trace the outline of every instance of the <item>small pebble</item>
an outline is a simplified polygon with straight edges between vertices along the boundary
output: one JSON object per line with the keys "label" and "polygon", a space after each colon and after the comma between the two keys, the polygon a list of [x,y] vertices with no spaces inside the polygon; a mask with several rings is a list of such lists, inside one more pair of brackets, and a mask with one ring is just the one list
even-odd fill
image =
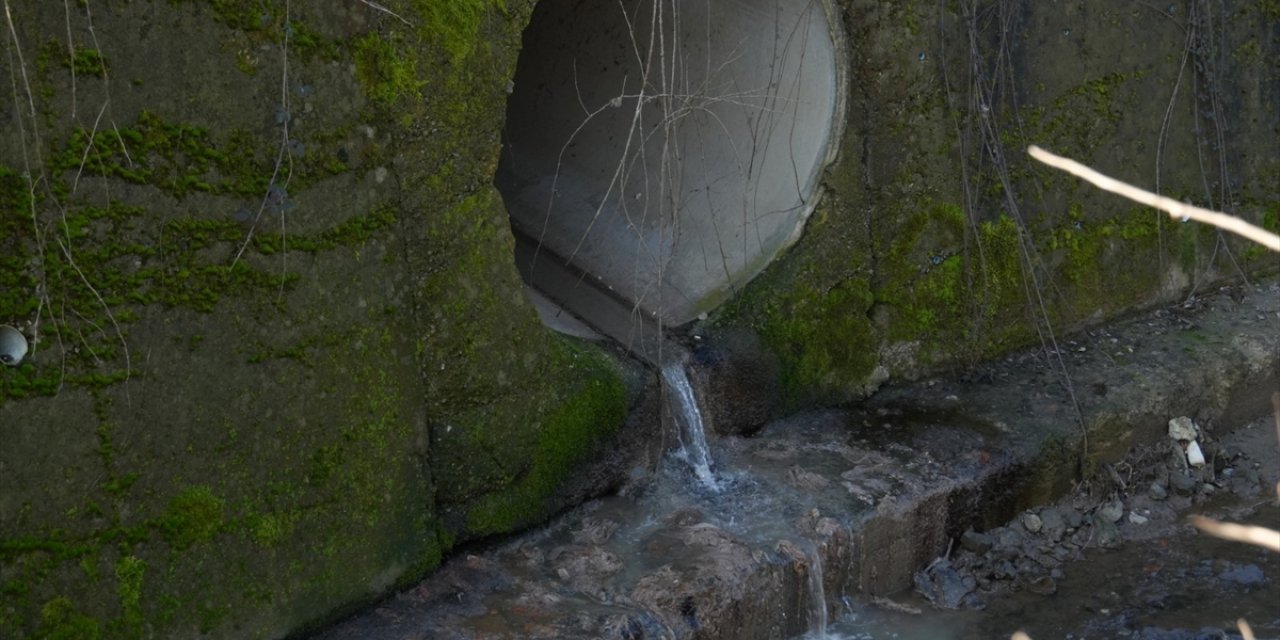
{"label": "small pebble", "polygon": [[1149,520],[1148,518],[1137,513],[1131,511],[1128,516],[1129,522],[1136,525],[1142,525],[1146,524]]}
{"label": "small pebble", "polygon": [[1100,518],[1105,521],[1111,523],[1116,523],[1123,517],[1124,511],[1124,506],[1121,501],[1115,500],[1101,507],[1097,513]]}
{"label": "small pebble", "polygon": [[1170,473],[1170,486],[1177,493],[1185,495],[1192,493],[1197,488],[1197,483],[1195,479],[1183,472]]}
{"label": "small pebble", "polygon": [[1037,533],[1041,531],[1043,524],[1041,518],[1037,515],[1033,513],[1027,513],[1022,516],[1022,523],[1024,528],[1031,533]]}
{"label": "small pebble", "polygon": [[1158,501],[1165,500],[1168,495],[1164,486],[1158,482],[1153,482],[1150,487],[1148,493],[1151,499]]}

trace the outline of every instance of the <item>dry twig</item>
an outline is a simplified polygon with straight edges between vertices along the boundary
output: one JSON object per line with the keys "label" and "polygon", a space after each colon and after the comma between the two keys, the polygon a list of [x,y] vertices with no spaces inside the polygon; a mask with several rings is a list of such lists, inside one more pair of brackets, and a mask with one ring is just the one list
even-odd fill
{"label": "dry twig", "polygon": [[1262,547],[1271,551],[1280,552],[1280,532],[1264,527],[1219,522],[1203,516],[1192,515],[1188,518],[1194,526],[1207,534],[1227,540],[1246,543]]}
{"label": "dry twig", "polygon": [[1274,251],[1280,251],[1280,236],[1253,225],[1237,217],[1191,205],[1146,191],[1100,173],[1071,159],[1055,155],[1034,145],[1028,148],[1028,153],[1034,158],[1052,167],[1063,170],[1087,181],[1102,189],[1167,212],[1171,217],[1190,219],[1217,227],[1254,241]]}

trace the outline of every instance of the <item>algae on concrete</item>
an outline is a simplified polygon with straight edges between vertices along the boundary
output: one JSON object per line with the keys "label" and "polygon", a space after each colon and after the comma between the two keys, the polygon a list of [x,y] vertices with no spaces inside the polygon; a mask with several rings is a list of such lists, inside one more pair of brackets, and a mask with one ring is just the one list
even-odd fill
{"label": "algae on concrete", "polygon": [[[0,497],[0,635],[7,637],[278,637],[335,617],[425,574],[457,543],[532,523],[561,507],[550,494],[601,437],[619,427],[629,400],[613,356],[551,335],[524,301],[504,212],[492,187],[505,94],[528,9],[480,1],[442,13],[434,2],[381,2],[409,23],[361,3],[196,2],[15,6],[6,72],[20,83],[14,126],[0,133],[0,322],[18,326],[35,340],[35,352],[22,366],[0,370],[0,464],[7,488]],[[469,437],[454,443],[444,434],[459,424]],[[465,495],[442,490],[481,478]]]}

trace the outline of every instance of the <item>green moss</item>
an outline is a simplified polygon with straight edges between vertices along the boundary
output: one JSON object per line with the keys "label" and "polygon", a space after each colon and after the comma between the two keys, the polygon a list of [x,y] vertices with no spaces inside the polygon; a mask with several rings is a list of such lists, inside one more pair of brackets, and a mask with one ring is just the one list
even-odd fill
{"label": "green moss", "polygon": [[264,548],[271,549],[286,541],[293,532],[295,524],[299,517],[298,513],[270,513],[254,516],[250,523],[250,534],[255,543]]}
{"label": "green moss", "polygon": [[807,289],[794,290],[775,306],[770,307],[760,326],[763,340],[781,358],[783,365],[782,390],[789,402],[796,405],[840,396],[843,391],[861,386],[877,363],[871,324],[867,316],[873,300],[866,281],[848,281],[824,292]]}
{"label": "green moss", "polygon": [[60,596],[44,604],[40,612],[40,626],[34,637],[44,640],[96,640],[102,637],[102,630],[98,621],[77,611],[70,599],[64,596]]}
{"label": "green moss", "polygon": [[626,417],[627,408],[626,391],[616,370],[603,354],[586,348],[572,348],[573,353],[578,360],[579,375],[584,381],[580,389],[572,393],[538,425],[536,442],[527,471],[513,482],[511,487],[478,500],[468,514],[468,527],[472,534],[484,535],[510,531],[545,518],[552,506],[548,500],[559,485],[571,475],[576,465],[587,458],[603,437],[613,433]]}
{"label": "green moss", "polygon": [[146,564],[136,556],[128,555],[121,558],[115,565],[115,572],[119,602],[123,612],[122,621],[122,634],[129,637],[138,637],[142,630],[143,622],[141,603],[143,588],[143,582],[146,571]]}
{"label": "green moss", "polygon": [[353,217],[329,229],[314,234],[291,234],[285,235],[272,231],[254,234],[254,248],[263,255],[275,254],[286,248],[291,251],[301,251],[315,254],[342,246],[357,246],[369,241],[378,233],[392,226],[396,221],[394,210],[391,206],[381,206],[367,214]]}
{"label": "green moss", "polygon": [[417,56],[409,52],[410,48],[402,45],[396,37],[369,33],[352,43],[357,77],[370,99],[376,104],[387,107],[401,99],[421,99],[426,81],[419,77]]}
{"label": "green moss", "polygon": [[80,127],[74,130],[59,153],[50,161],[55,174],[86,174],[114,177],[131,183],[156,187],[175,197],[182,197],[194,192],[230,193],[246,196],[259,196],[266,192],[271,171],[267,152],[256,153],[253,147],[235,143],[219,145],[206,127],[169,122],[150,112],[142,111],[132,126],[121,126],[93,131]]}
{"label": "green moss", "polygon": [[108,70],[107,59],[96,49],[76,47],[73,55],[67,65],[79,75],[85,75],[105,78]]}
{"label": "green moss", "polygon": [[428,42],[434,42],[449,54],[455,63],[460,62],[468,56],[478,41],[477,37],[483,20],[487,14],[496,11],[505,11],[505,4],[500,0],[414,0],[413,6],[422,17],[422,25],[418,28]]}
{"label": "green moss", "polygon": [[174,549],[183,550],[212,538],[223,524],[225,503],[223,499],[216,495],[209,486],[195,485],[184,489],[170,499],[165,511],[156,524],[165,539]]}

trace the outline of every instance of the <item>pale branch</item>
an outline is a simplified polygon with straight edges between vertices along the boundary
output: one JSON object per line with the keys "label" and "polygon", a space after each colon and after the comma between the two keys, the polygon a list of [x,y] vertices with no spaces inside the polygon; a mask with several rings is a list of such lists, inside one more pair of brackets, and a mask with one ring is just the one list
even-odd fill
{"label": "pale branch", "polygon": [[1050,166],[1067,172],[1089,182],[1102,189],[1166,212],[1175,219],[1190,219],[1217,227],[1254,241],[1274,251],[1280,251],[1280,236],[1231,215],[1198,207],[1146,191],[1100,173],[1076,161],[1051,153],[1033,145],[1028,148],[1028,153],[1034,158]]}
{"label": "pale branch", "polygon": [[1193,515],[1189,517],[1190,522],[1197,528],[1210,535],[1227,540],[1247,543],[1280,553],[1280,531],[1258,526],[1219,522],[1206,517]]}

